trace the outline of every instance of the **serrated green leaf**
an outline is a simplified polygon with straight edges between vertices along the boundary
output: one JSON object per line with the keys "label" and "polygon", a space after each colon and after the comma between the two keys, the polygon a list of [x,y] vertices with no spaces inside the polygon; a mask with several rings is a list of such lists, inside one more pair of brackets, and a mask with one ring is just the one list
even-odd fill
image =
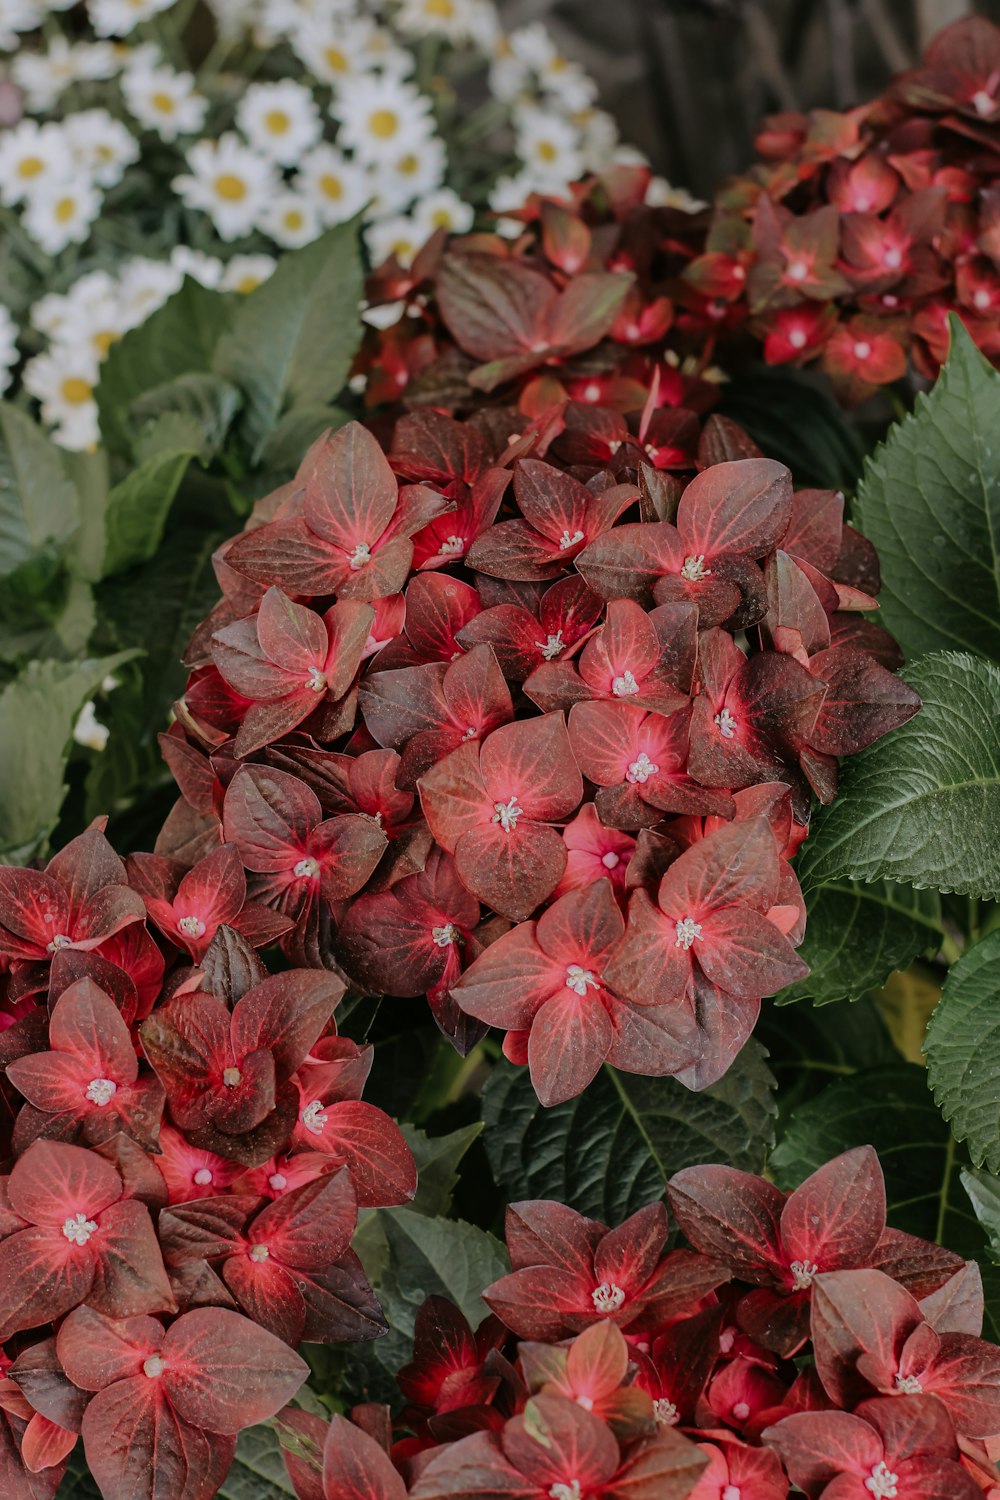
{"label": "serrated green leaf", "polygon": [[938,946],[942,933],[939,894],[885,881],[867,884],[845,881],[819,887],[807,899],[808,923],[799,955],[810,967],[810,975],[783,990],[776,1000],[779,1005],[807,999],[818,1005],[844,1000],[854,1001],[885,982],[891,972],[905,968],[930,946]]}
{"label": "serrated green leaf", "polygon": [[758,365],[736,376],[722,387],[720,411],[742,426],[766,454],[788,465],[798,486],[853,489],[862,471],[862,453],[855,432],[826,389],[801,372]]}
{"label": "serrated green leaf", "polygon": [[494,1069],[483,1093],[484,1143],[494,1176],[509,1199],[556,1198],[589,1215],[613,1224],[662,1195],[667,1177],[683,1167],[713,1160],[753,1171],[761,1169],[774,1135],[774,1083],[763,1048],[753,1040],[746,1045],[723,1080],[696,1094],[669,1078],[645,1078],[604,1069],[582,1096],[545,1110],[537,1101],[527,1071],[502,1064]]}
{"label": "serrated green leaf", "polygon": [[136,434],[132,450],[138,462],[172,448],[195,452],[202,463],[207,463],[221,447],[242,402],[240,391],[229,382],[207,372],[191,372],[177,377],[144,393],[131,403],[128,420]]}
{"label": "serrated green leaf", "polygon": [[80,662],[33,661],[0,692],[0,768],[0,861],[23,863],[42,851],[58,817],[66,791],[64,778],[73,727],[82,706],[107,674],[136,654],[131,651],[100,659],[88,658]]}
{"label": "serrated green leaf", "polygon": [[[140,395],[188,373],[210,371],[216,344],[232,318],[233,298],[219,291],[207,289],[188,276],[180,289],[140,327],[130,331],[112,345],[102,366],[96,396],[102,435],[107,446],[131,456],[134,433],[130,425],[129,409]],[[256,361],[266,362],[266,345],[256,351]]]}
{"label": "serrated green leaf", "polygon": [[105,578],[147,561],[153,557],[160,543],[168,514],[192,457],[197,456],[194,448],[183,451],[168,451],[157,453],[143,462],[109,492],[104,519],[104,548],[99,577]]}
{"label": "serrated green leaf", "polygon": [[1000,1171],[1000,931],[995,931],[967,950],[951,968],[927,1030],[925,1045],[929,1081],[939,1108],[959,1141],[966,1141],[973,1161],[979,1167],[985,1162],[991,1172]]}
{"label": "serrated green leaf", "polygon": [[819,810],[797,865],[804,889],[847,877],[867,881],[887,878],[916,886],[993,899],[1000,898],[1000,735],[1000,671],[992,663],[957,653],[939,653],[915,663],[903,674],[923,698],[923,708],[912,720],[843,765],[840,793],[835,803]]}
{"label": "serrated green leaf", "polygon": [[987,1236],[990,1253],[994,1262],[1000,1261],[1000,1179],[988,1172],[971,1167],[961,1169],[961,1180],[979,1222]]}
{"label": "serrated green leaf", "polygon": [[867,463],[858,498],[859,526],[878,548],[881,566],[880,618],[910,656],[952,647],[1000,660],[1000,375],[981,354],[957,317],[952,318],[951,353],[931,393],[918,396],[914,412],[897,425]]}
{"label": "serrated green leaf", "polygon": [[79,525],[79,500],[75,488],[67,475],[59,452],[41,427],[23,412],[5,402],[0,402],[0,578],[5,579],[4,590],[16,589],[21,596],[41,592],[51,582],[67,544]]}
{"label": "serrated green leaf", "polygon": [[273,276],[239,302],[231,330],[221,338],[211,368],[243,391],[247,402],[241,429],[258,459],[285,409],[301,406],[315,407],[333,400],[343,386],[361,336],[360,307],[362,279],[357,226],[354,222],[336,227],[312,243],[282,258]]}

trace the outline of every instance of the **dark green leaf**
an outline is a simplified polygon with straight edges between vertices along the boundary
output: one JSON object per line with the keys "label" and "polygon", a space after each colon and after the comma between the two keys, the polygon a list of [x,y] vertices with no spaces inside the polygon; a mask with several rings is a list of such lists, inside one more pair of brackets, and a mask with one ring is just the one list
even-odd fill
{"label": "dark green leaf", "polygon": [[262,454],[262,463],[265,469],[283,473],[294,473],[310,445],[326,430],[336,430],[351,420],[350,413],[337,406],[319,404],[294,407],[281,417],[267,441]]}
{"label": "dark green leaf", "polygon": [[137,460],[141,461],[171,448],[194,452],[206,464],[221,447],[233,420],[241,406],[242,398],[235,386],[217,376],[201,372],[193,372],[178,377],[142,394],[129,407],[129,422],[136,434],[133,449]]}
{"label": "dark green leaf", "polygon": [[922,696],[924,708],[908,723],[843,765],[841,792],[833,805],[820,809],[798,863],[798,874],[805,888],[848,877],[868,881],[886,878],[918,886],[993,899],[1000,897],[1000,739],[1000,671],[991,663],[958,653],[940,653],[913,664],[903,675]]}
{"label": "dark green leaf", "polygon": [[100,578],[108,577],[152,558],[159,545],[168,514],[190,461],[198,450],[192,448],[185,451],[166,450],[147,458],[109,493],[105,515],[105,543]]}
{"label": "dark green leaf", "polygon": [[973,1161],[979,1167],[985,1162],[991,1172],[1000,1171],[1000,931],[995,931],[971,947],[951,968],[927,1031],[925,1047],[929,1081],[939,1108],[959,1141],[966,1141]]}
{"label": "dark green leaf", "polygon": [[239,387],[247,396],[242,430],[258,458],[285,409],[307,406],[313,409],[336,398],[345,381],[360,339],[360,303],[362,280],[357,228],[354,222],[336,227],[306,247],[284,256],[271,278],[240,301],[231,330],[220,341],[212,366],[215,372]]}
{"label": "dark green leaf", "polygon": [[951,354],[932,392],[918,396],[915,411],[896,426],[867,464],[858,499],[860,526],[878,549],[882,568],[881,619],[910,656],[952,647],[1000,660],[1000,375],[977,349],[957,317],[952,318]]}
{"label": "dark green leaf", "polygon": [[235,1462],[227,1477],[217,1492],[217,1500],[282,1500],[288,1496],[294,1496],[295,1492],[285,1468],[277,1435],[270,1425],[262,1424],[239,1433]]}
{"label": "dark green leaf", "polygon": [[794,370],[756,366],[740,373],[723,388],[720,411],[743,427],[768,456],[787,464],[798,487],[853,488],[862,470],[862,455],[858,440],[846,417],[823,386]]}
{"label": "dark green leaf", "polygon": [[605,1068],[582,1096],[546,1110],[539,1105],[526,1070],[502,1064],[493,1070],[483,1095],[484,1143],[495,1178],[509,1199],[557,1198],[581,1212],[614,1224],[662,1195],[667,1177],[683,1167],[709,1161],[724,1162],[749,1170],[761,1169],[774,1134],[774,1080],[765,1061],[767,1053],[753,1040],[746,1045],[727,1075],[718,1084],[694,1094],[672,1079],[621,1074]]}
{"label": "dark green leaf", "polygon": [[942,932],[938,894],[880,880],[869,885],[846,880],[817,888],[808,899],[808,926],[798,955],[810,966],[810,974],[778,995],[779,1005],[807,998],[820,1005],[842,1000],[855,1001],[872,989],[881,986],[892,971],[904,969],[929,946],[938,946]]}

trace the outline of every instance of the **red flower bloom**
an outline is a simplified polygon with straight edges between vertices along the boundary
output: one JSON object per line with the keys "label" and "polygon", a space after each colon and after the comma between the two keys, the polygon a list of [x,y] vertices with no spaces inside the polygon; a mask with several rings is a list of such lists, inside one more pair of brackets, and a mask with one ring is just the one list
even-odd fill
{"label": "red flower bloom", "polygon": [[546,664],[562,661],[569,656],[597,622],[601,613],[601,602],[576,574],[553,584],[538,596],[537,602],[530,607],[524,602],[500,602],[485,609],[468,622],[461,631],[461,645],[467,649],[481,643],[490,645],[506,678],[518,683],[530,678]]}
{"label": "red flower bloom", "polygon": [[129,880],[145,903],[148,913],[163,934],[197,961],[202,957],[220,927],[226,925],[241,933],[254,946],[266,946],[287,931],[292,921],[259,903],[246,901],[246,879],[239,852],[231,843],[211,852],[188,871],[177,862],[155,854],[139,854],[128,856]]}
{"label": "red flower bloom", "polygon": [[482,533],[470,549],[467,560],[470,567],[498,578],[541,582],[559,576],[584,548],[608,531],[626,508],[639,498],[632,485],[618,485],[603,489],[587,487],[567,473],[535,458],[519,461],[514,472],[514,491],[521,517],[495,524]]}
{"label": "red flower bloom", "polygon": [[414,1327],[413,1358],[397,1375],[399,1387],[417,1418],[456,1411],[466,1407],[489,1405],[500,1386],[500,1375],[490,1369],[490,1355],[505,1342],[508,1333],[494,1316],[486,1318],[475,1333],[459,1309],[445,1298],[433,1296],[427,1298],[418,1311]]}

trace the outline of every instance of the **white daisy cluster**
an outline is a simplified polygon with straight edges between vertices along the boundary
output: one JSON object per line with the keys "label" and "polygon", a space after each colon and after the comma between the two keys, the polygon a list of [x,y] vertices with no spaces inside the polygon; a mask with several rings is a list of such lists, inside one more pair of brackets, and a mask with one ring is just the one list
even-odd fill
{"label": "white daisy cluster", "polygon": [[[23,381],[66,446],[85,447],[97,439],[93,387],[109,343],[150,314],[188,273],[211,285],[247,290],[269,274],[278,251],[307,244],[329,227],[361,213],[373,263],[394,252],[405,265],[437,228],[467,232],[479,207],[501,212],[520,206],[532,191],[559,192],[585,173],[634,156],[618,146],[614,123],[595,106],[596,85],[578,65],[561,57],[544,27],[535,25],[503,35],[493,0],[209,0],[218,34],[206,57],[185,60],[182,6],[172,15],[174,0],[85,0],[92,40],[69,40],[58,18],[73,0],[0,0],[0,81],[23,99],[22,117],[0,125],[0,212],[23,262],[45,292],[27,314],[20,355],[43,349],[24,364]],[[9,314],[0,312],[0,389],[20,356]],[[151,229],[150,202],[163,207]]]}

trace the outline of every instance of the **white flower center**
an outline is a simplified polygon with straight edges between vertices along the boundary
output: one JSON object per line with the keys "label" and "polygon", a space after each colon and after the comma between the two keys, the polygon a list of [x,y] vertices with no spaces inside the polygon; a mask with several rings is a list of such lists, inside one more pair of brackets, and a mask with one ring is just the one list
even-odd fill
{"label": "white flower center", "polygon": [[676,921],[675,926],[675,946],[688,951],[695,941],[702,937],[702,925],[689,916],[683,918]]}
{"label": "white flower center", "polygon": [[654,1399],[653,1403],[654,1417],[658,1424],[664,1426],[672,1426],[677,1425],[680,1419],[678,1409],[674,1402],[664,1397]]}
{"label": "white flower center", "polygon": [[898,1476],[890,1471],[885,1461],[881,1461],[872,1468],[869,1477],[864,1480],[864,1486],[876,1500],[896,1500],[898,1493]]}
{"label": "white flower center", "polygon": [[225,1087],[231,1089],[237,1088],[242,1083],[242,1075],[241,1070],[234,1066],[225,1068],[222,1075],[222,1080]]}
{"label": "white flower center", "polygon": [[892,269],[896,269],[901,266],[903,258],[902,251],[897,247],[890,247],[883,253],[883,262],[886,267]]}
{"label": "white flower center", "polygon": [[923,1393],[923,1387],[919,1379],[912,1375],[905,1375],[898,1371],[895,1376],[895,1389],[901,1394],[917,1395]]}
{"label": "white flower center", "polygon": [[328,685],[327,680],[323,672],[316,665],[309,668],[308,681],[307,686],[315,692],[320,693],[326,691]]}
{"label": "white flower center", "polygon": [[165,1368],[165,1360],[158,1354],[154,1354],[146,1359],[143,1364],[143,1373],[150,1378],[157,1378],[162,1375]]}
{"label": "white flower center", "polygon": [[789,342],[792,347],[796,349],[801,349],[807,344],[807,334],[802,328],[793,328],[789,334]]}
{"label": "white flower center", "polygon": [[64,934],[55,934],[53,938],[47,945],[47,952],[54,953],[66,948],[72,946],[72,938]]}
{"label": "white flower center", "polygon": [[213,1180],[213,1172],[209,1169],[204,1167],[197,1170],[193,1176],[193,1183],[198,1186],[207,1186],[212,1184]]}
{"label": "white flower center", "polygon": [[549,634],[546,642],[537,641],[533,642],[541,651],[543,656],[546,661],[552,660],[564,650],[564,643],[561,629],[554,634]]}
{"label": "white flower center", "polygon": [[88,1085],[86,1091],[86,1099],[100,1107],[107,1105],[117,1092],[117,1085],[114,1081],[104,1078],[95,1078]]}
{"label": "white flower center", "polygon": [[996,107],[996,100],[986,89],[980,89],[972,97],[971,102],[978,115],[985,117],[993,113]]}
{"label": "white flower center", "polygon": [[727,739],[734,737],[737,725],[735,719],[728,708],[724,708],[714,717],[714,722],[722,736]]}
{"label": "white flower center", "polygon": [[499,823],[504,832],[508,832],[515,828],[519,817],[523,814],[523,809],[517,804],[516,796],[511,796],[506,804],[498,802],[494,804],[495,811],[491,821],[495,823]]}
{"label": "white flower center", "polygon": [[616,868],[620,862],[620,857],[615,851],[607,851],[601,858],[601,862],[604,867],[610,870]]}
{"label": "white flower center", "polygon": [[86,1244],[94,1233],[98,1231],[98,1224],[94,1221],[88,1219],[81,1211],[74,1216],[68,1217],[62,1227],[62,1232],[68,1241],[81,1246]]}
{"label": "white flower center", "polygon": [[687,581],[700,581],[711,575],[711,570],[704,567],[705,555],[703,554],[686,556],[679,575]]}
{"label": "white flower center", "polygon": [[737,1486],[728,1483],[721,1492],[720,1500],[741,1500],[741,1489]]}
{"label": "white flower center", "polygon": [[626,780],[632,784],[640,784],[645,782],[659,771],[659,765],[651,761],[646,752],[641,752],[635,761],[630,763],[626,774]]}
{"label": "white flower center", "polygon": [[592,1293],[592,1299],[595,1309],[599,1314],[606,1315],[613,1313],[622,1307],[626,1299],[626,1295],[623,1289],[613,1282],[602,1282]]}
{"label": "white flower center", "polygon": [[733,1418],[738,1422],[743,1422],[750,1416],[750,1406],[745,1402],[738,1402],[733,1406],[732,1411]]}
{"label": "white flower center", "polygon": [[464,538],[456,535],[450,535],[440,546],[438,555],[444,556],[459,555],[463,553],[465,549],[465,542]]}
{"label": "white flower center", "polygon": [[812,1284],[814,1278],[818,1272],[817,1264],[806,1261],[793,1261],[789,1268],[793,1276],[792,1290],[801,1291],[808,1289]]}
{"label": "white flower center", "polygon": [[584,534],[582,530],[577,530],[570,534],[569,530],[565,529],[562,534],[559,541],[559,547],[564,550],[574,546],[584,540]]}
{"label": "white flower center", "polygon": [[973,299],[974,304],[977,309],[982,311],[988,309],[991,303],[991,297],[990,292],[984,289],[980,289],[975,292]]}
{"label": "white flower center", "polygon": [[371,550],[370,545],[364,542],[359,542],[349,557],[349,564],[352,570],[359,570],[368,564],[371,559]]}
{"label": "white flower center", "polygon": [[301,1111],[300,1120],[306,1130],[316,1135],[320,1135],[328,1121],[328,1114],[324,1111],[320,1101],[314,1100]]}
{"label": "white flower center", "polygon": [[279,1172],[270,1175],[268,1179],[269,1185],[273,1191],[279,1192],[283,1190],[287,1187],[287,1179],[285,1175]]}
{"label": "white flower center", "polygon": [[565,985],[582,998],[586,996],[588,987],[600,988],[599,976],[577,964],[567,967]]}
{"label": "white flower center", "polygon": [[308,878],[315,878],[319,873],[319,864],[314,858],[306,857],[299,860],[293,868],[293,873],[294,877],[299,879]]}
{"label": "white flower center", "polygon": [[634,694],[639,692],[639,685],[631,670],[625,670],[622,675],[614,678],[612,682],[612,694],[620,697]]}
{"label": "white flower center", "polygon": [[459,929],[453,924],[449,924],[432,928],[432,937],[436,946],[443,948],[453,945],[460,937]]}
{"label": "white flower center", "polygon": [[201,938],[207,929],[205,923],[195,916],[187,916],[179,919],[178,928],[186,935],[195,938]]}
{"label": "white flower center", "polygon": [[789,264],[786,272],[787,278],[793,281],[800,282],[805,280],[808,274],[808,264],[800,259]]}
{"label": "white flower center", "polygon": [[249,1259],[256,1263],[263,1263],[269,1258],[269,1248],[264,1244],[259,1243],[251,1246],[249,1253]]}
{"label": "white flower center", "polygon": [[582,1492],[580,1483],[576,1478],[567,1483],[558,1482],[551,1486],[547,1493],[551,1500],[582,1500]]}
{"label": "white flower center", "polygon": [[868,359],[871,353],[871,346],[869,342],[865,341],[857,341],[853,347],[853,352],[856,359],[860,361],[864,361]]}

